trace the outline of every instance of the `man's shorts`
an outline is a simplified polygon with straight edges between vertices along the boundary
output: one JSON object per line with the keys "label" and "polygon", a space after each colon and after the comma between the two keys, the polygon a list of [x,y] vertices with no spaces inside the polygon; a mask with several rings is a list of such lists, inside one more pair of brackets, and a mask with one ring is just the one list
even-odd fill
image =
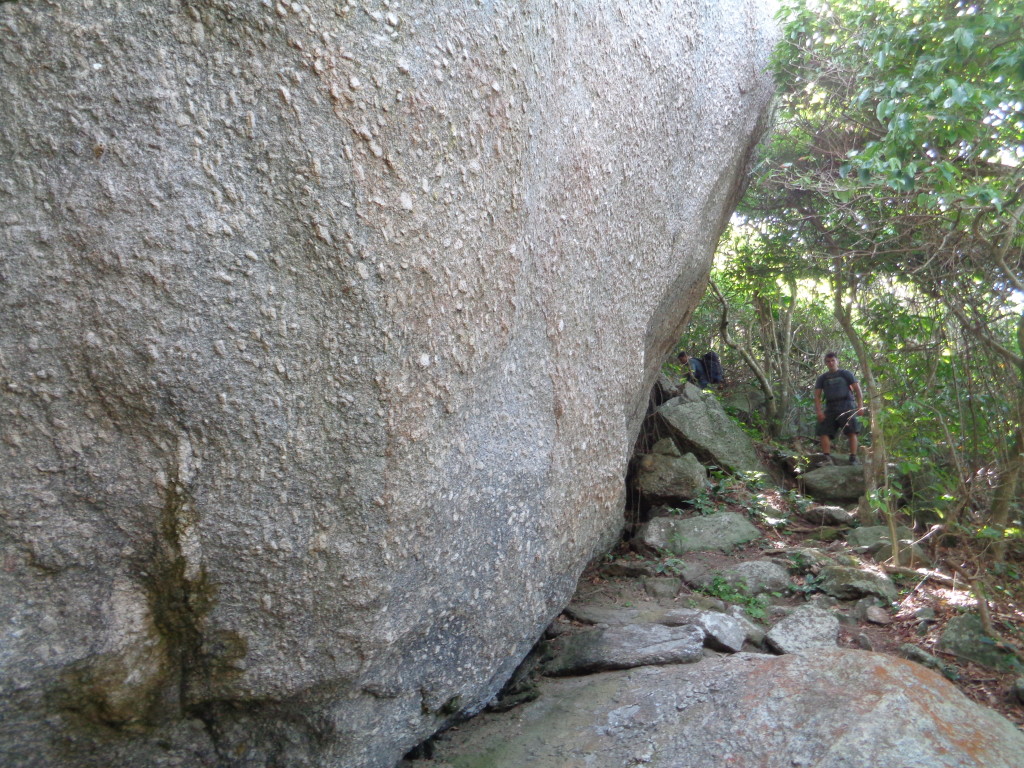
{"label": "man's shorts", "polygon": [[852,404],[834,410],[826,407],[824,420],[816,422],[816,436],[829,436],[833,439],[840,430],[845,435],[859,434],[861,430],[859,422],[856,416],[856,405]]}

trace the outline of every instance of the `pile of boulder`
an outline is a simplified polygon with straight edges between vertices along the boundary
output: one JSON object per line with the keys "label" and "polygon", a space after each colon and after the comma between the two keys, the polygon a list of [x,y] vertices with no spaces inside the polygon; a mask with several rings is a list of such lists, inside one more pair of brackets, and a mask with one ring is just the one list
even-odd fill
{"label": "pile of boulder", "polygon": [[[1024,750],[1024,735],[1000,715],[970,701],[943,676],[953,676],[951,666],[913,644],[900,649],[901,657],[872,652],[871,635],[856,628],[890,623],[898,589],[886,574],[866,566],[853,550],[869,551],[876,540],[843,508],[812,505],[803,516],[843,528],[857,546],[772,548],[758,529],[735,513],[656,518],[645,526],[640,537],[662,557],[625,556],[602,565],[578,593],[488,713],[433,742],[431,768],[480,763],[497,767],[586,765],[598,768],[658,762],[682,767],[711,765],[760,766],[974,766],[990,768],[1018,766]],[[663,545],[667,522],[677,531],[700,530],[685,546]],[[839,647],[840,635],[854,636],[854,648]],[[943,650],[961,655],[952,639]],[[935,617],[922,614],[922,628]]]}
{"label": "pile of boulder", "polygon": [[[830,488],[814,502],[798,496],[790,506],[809,533],[802,546],[783,546],[758,517],[705,504],[709,465],[737,473],[765,472],[752,441],[724,413],[716,398],[686,384],[658,407],[655,415],[662,435],[636,463],[632,482],[651,507],[653,516],[637,529],[632,553],[599,565],[486,714],[433,743],[434,766],[484,763],[494,766],[617,766],[638,764],[769,766],[1020,766],[1024,737],[1007,719],[968,700],[947,678],[955,678],[954,666],[914,644],[905,644],[894,654],[874,653],[878,628],[891,623],[900,591],[881,565],[892,553],[889,527],[859,525],[856,511],[834,502],[852,492],[862,467],[828,466],[807,473],[806,488]],[[1010,653],[995,653],[974,616],[952,620],[934,650],[1005,670],[1017,663]],[[909,528],[896,530],[908,564],[928,563]],[[923,634],[935,620],[935,611],[923,607],[913,618]]]}

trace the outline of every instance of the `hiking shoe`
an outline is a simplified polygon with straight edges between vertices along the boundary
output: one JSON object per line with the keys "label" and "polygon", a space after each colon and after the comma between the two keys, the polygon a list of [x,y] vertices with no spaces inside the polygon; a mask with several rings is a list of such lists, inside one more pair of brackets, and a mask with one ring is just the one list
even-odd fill
{"label": "hiking shoe", "polygon": [[825,465],[834,465],[835,462],[830,454],[824,454],[823,463]]}
{"label": "hiking shoe", "polygon": [[851,454],[849,458],[849,464],[852,465],[858,465],[859,461],[856,455]]}

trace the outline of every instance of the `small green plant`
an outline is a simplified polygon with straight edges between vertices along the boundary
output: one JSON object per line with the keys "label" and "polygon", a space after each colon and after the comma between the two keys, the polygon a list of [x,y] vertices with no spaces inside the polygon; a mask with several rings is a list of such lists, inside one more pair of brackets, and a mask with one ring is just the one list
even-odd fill
{"label": "small green plant", "polygon": [[687,501],[695,513],[702,516],[710,515],[717,511],[718,504],[712,497],[712,493],[708,490],[704,490],[696,497]]}
{"label": "small green plant", "polygon": [[751,490],[762,490],[768,485],[769,479],[765,472],[755,471],[744,471],[739,473],[740,480]]}
{"label": "small green plant", "polygon": [[797,512],[805,512],[814,502],[801,494],[794,489],[791,489],[785,492],[785,498],[789,504],[791,509]]}
{"label": "small green plant", "polygon": [[766,618],[768,603],[762,595],[752,596],[745,594],[746,584],[743,580],[735,584],[720,576],[715,576],[709,585],[700,590],[708,595],[730,603],[741,605],[749,617],[759,620]]}
{"label": "small green plant", "polygon": [[795,591],[808,595],[821,589],[820,584],[824,578],[820,575],[816,574],[808,574],[805,578],[802,584],[798,584],[793,587]]}
{"label": "small green plant", "polygon": [[807,572],[813,564],[811,559],[801,552],[789,552],[786,556],[789,563],[788,567],[791,572],[799,574]]}
{"label": "small green plant", "polygon": [[682,575],[685,562],[681,559],[677,557],[665,557],[655,565],[655,572],[660,575],[669,575],[678,576]]}
{"label": "small green plant", "polygon": [[[736,585],[730,582],[721,576],[715,576],[710,583],[703,591],[707,594],[725,601],[736,603],[741,602],[746,596],[738,589]],[[745,588],[745,582],[739,582],[743,584]]]}

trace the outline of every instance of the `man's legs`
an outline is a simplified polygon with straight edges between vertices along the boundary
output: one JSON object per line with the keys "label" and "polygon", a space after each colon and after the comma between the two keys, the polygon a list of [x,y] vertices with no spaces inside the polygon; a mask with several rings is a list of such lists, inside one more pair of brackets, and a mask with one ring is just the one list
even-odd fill
{"label": "man's legs", "polygon": [[831,440],[829,435],[825,434],[820,436],[820,440],[822,452],[827,455],[830,455],[831,447]]}

